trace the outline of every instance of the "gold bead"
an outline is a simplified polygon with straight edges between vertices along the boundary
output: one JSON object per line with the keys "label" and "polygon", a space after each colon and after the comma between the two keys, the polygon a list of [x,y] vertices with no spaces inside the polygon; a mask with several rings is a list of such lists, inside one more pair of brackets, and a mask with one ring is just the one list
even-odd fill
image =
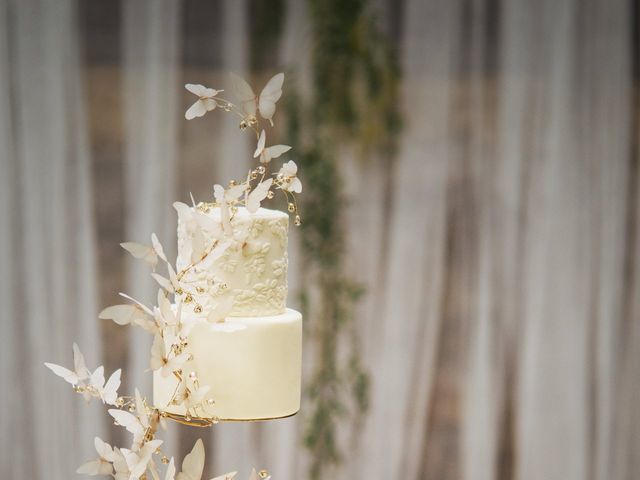
{"label": "gold bead", "polygon": [[267,192],[267,198],[269,199],[273,199],[274,197],[274,192],[270,190],[270,191]]}
{"label": "gold bead", "polygon": [[242,130],[246,129],[248,126],[248,124],[246,120],[242,120],[239,125],[239,128]]}
{"label": "gold bead", "polygon": [[193,298],[191,294],[189,293],[187,293],[184,299],[184,303],[191,303],[193,300]]}
{"label": "gold bead", "polygon": [[253,180],[255,180],[258,176],[258,172],[254,170],[254,171],[251,172],[250,178]]}
{"label": "gold bead", "polygon": [[236,186],[237,184],[238,183],[234,180],[230,180],[228,183],[230,187]]}
{"label": "gold bead", "polygon": [[261,470],[260,470],[258,474],[259,474],[260,478],[265,478],[269,475],[267,470],[263,470],[265,469]]}
{"label": "gold bead", "polygon": [[220,284],[220,288],[223,290],[226,290],[228,288],[228,284],[225,282],[224,282]]}
{"label": "gold bead", "polygon": [[163,456],[161,460],[162,463],[164,464],[168,464],[170,461],[168,457],[164,456]]}
{"label": "gold bead", "polygon": [[129,412],[133,412],[135,411],[135,407],[132,405],[128,408]]}
{"label": "gold bead", "polygon": [[197,293],[202,294],[205,292],[205,289],[202,287],[199,286],[197,287],[196,288]]}
{"label": "gold bead", "polygon": [[211,420],[213,424],[218,424],[220,420],[219,418],[214,416]]}
{"label": "gold bead", "polygon": [[300,217],[301,216],[297,215],[295,217],[294,223],[296,226],[300,226],[302,222]]}
{"label": "gold bead", "polygon": [[201,313],[203,309],[202,310],[202,306],[198,304],[194,308],[194,312],[199,314],[200,313]]}
{"label": "gold bead", "polygon": [[295,211],[295,207],[294,203],[290,202],[288,204],[288,210],[289,212],[293,212]]}
{"label": "gold bead", "polygon": [[257,170],[258,174],[262,175],[266,172],[266,168],[265,167],[261,165],[262,166],[258,166],[256,170]]}
{"label": "gold bead", "polygon": [[197,375],[195,371],[191,371],[189,374],[189,378],[193,380],[195,380],[197,377]]}
{"label": "gold bead", "polygon": [[182,295],[184,292],[182,288],[179,288],[175,290],[175,293],[178,295]]}

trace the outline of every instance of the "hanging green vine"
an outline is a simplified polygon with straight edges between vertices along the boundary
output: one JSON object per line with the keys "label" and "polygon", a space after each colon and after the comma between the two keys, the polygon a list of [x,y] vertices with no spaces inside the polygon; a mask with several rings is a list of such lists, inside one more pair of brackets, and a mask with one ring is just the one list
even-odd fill
{"label": "hanging green vine", "polygon": [[289,131],[287,137],[294,147],[307,186],[301,208],[305,220],[301,229],[304,278],[301,296],[304,314],[314,343],[315,369],[307,388],[309,400],[304,441],[311,454],[310,479],[321,479],[326,471],[340,462],[340,447],[337,443],[337,425],[348,416],[358,425],[368,409],[369,376],[361,361],[353,323],[356,304],[364,291],[345,270],[345,211],[347,202],[341,177],[340,153],[355,150],[364,161],[370,152],[376,151],[389,158],[393,156],[400,125],[398,106],[399,69],[387,39],[383,36],[365,0],[308,0],[313,36],[311,98],[304,100],[293,95],[288,96]]}
{"label": "hanging green vine", "polygon": [[[284,136],[293,147],[295,159],[304,175],[305,187],[301,208],[303,219],[300,235],[304,268],[300,296],[302,310],[314,357],[314,370],[306,389],[307,399],[304,443],[311,455],[310,478],[316,480],[341,461],[337,435],[338,424],[345,418],[351,418],[357,427],[368,409],[369,375],[361,362],[354,322],[354,309],[365,290],[345,270],[345,210],[348,206],[341,175],[343,171],[338,156],[346,151],[353,152],[364,161],[374,152],[392,161],[400,128],[398,105],[399,68],[389,41],[382,33],[365,0],[307,0],[312,31],[311,60],[312,85],[310,98],[304,98],[295,92],[295,81],[289,83],[287,96],[283,99],[287,115],[288,132]],[[251,6],[261,11],[251,16],[251,31],[265,33],[253,36],[251,64],[254,72],[266,67],[257,52],[275,51],[277,37],[274,25],[282,26],[283,4],[279,1],[265,9],[264,2],[253,0]],[[262,29],[256,22],[265,24]]]}

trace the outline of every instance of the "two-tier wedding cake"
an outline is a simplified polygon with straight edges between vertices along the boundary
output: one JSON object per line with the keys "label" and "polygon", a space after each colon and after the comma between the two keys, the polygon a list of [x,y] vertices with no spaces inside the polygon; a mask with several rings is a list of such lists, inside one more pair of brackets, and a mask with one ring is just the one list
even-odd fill
{"label": "two-tier wedding cake", "polygon": [[[300,407],[302,317],[299,312],[286,308],[287,286],[287,271],[288,215],[279,211],[261,208],[252,214],[243,207],[235,208],[230,220],[233,241],[218,258],[189,267],[192,263],[193,232],[190,228],[191,215],[196,211],[217,223],[221,220],[221,209],[207,204],[192,208],[184,204],[175,204],[179,214],[177,270],[186,272],[180,282],[192,287],[192,293],[181,293],[183,320],[196,320],[188,335],[186,352],[193,356],[183,369],[198,379],[200,385],[208,385],[215,402],[204,407],[202,417],[216,417],[222,420],[268,419],[288,416],[296,413]],[[164,376],[157,370],[154,374],[154,404],[169,413],[186,414],[183,406],[170,404],[179,382],[174,376]],[[210,318],[218,312],[221,318]],[[204,238],[206,244],[212,239]]]}

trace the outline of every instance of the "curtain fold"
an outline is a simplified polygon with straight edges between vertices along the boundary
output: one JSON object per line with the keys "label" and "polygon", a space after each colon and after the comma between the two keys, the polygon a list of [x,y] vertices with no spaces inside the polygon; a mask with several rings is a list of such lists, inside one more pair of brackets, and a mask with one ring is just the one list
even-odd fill
{"label": "curtain fold", "polygon": [[84,352],[89,366],[94,368],[102,362],[96,311],[97,284],[90,162],[85,116],[86,102],[79,56],[76,5],[73,1],[50,2],[26,0],[0,2],[0,59],[0,101],[3,105],[1,122],[3,194],[11,195],[2,216],[2,236],[3,254],[1,286],[8,311],[2,322],[3,371],[0,380],[7,395],[7,407],[2,409],[3,431],[12,433],[2,435],[3,469],[11,477],[67,479],[92,451],[92,437],[104,434],[99,405],[88,407],[43,366],[45,361],[68,365],[72,362],[71,344],[76,341]]}
{"label": "curtain fold", "polygon": [[[177,166],[179,121],[182,117],[178,104],[180,90],[179,77],[180,61],[181,1],[133,0],[124,3],[122,23],[123,73],[124,139],[125,221],[126,240],[149,244],[151,232],[155,232],[170,259],[176,255],[176,214],[172,206],[175,200],[179,173]],[[149,400],[152,395],[152,376],[148,371],[151,342],[148,333],[131,328],[129,332],[129,362],[123,366],[126,373],[124,387],[131,393],[136,386]],[[159,286],[150,278],[148,265],[128,257],[126,292],[149,305],[156,305]],[[165,448],[170,451],[176,448],[176,429],[173,425],[165,437]]]}

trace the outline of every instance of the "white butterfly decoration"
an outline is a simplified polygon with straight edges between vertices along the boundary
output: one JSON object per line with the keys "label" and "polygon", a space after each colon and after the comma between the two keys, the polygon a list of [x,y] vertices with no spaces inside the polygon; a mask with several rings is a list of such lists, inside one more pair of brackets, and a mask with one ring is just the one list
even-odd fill
{"label": "white butterfly decoration", "polygon": [[166,256],[161,245],[156,236],[153,232],[151,237],[152,241],[152,245],[150,246],[134,242],[126,242],[119,244],[127,251],[136,258],[144,260],[146,262],[155,270],[159,258],[166,262],[167,261]]}
{"label": "white butterfly decoration", "polygon": [[[201,439],[198,439],[195,443],[190,453],[185,456],[182,465],[182,470],[175,478],[175,480],[201,480],[204,468],[205,454],[203,443]],[[229,473],[216,477],[210,480],[232,480],[238,472],[229,472]],[[174,477],[167,474],[164,480],[174,480]]]}
{"label": "white butterfly decoration", "polygon": [[232,186],[227,189],[218,184],[214,185],[214,196],[216,201],[220,207],[222,225],[225,233],[229,235],[233,233],[231,229],[229,207],[240,198],[240,197],[246,190],[246,183],[240,183],[240,184]]}
{"label": "white butterfly decoration", "polygon": [[170,293],[174,293],[175,291],[180,289],[179,281],[175,271],[170,263],[167,263],[168,277],[170,278],[167,278],[154,272],[151,275],[161,287],[165,290]]}
{"label": "white butterfly decoration", "polygon": [[188,91],[199,97],[197,101],[185,112],[185,117],[188,121],[197,117],[202,117],[206,113],[213,110],[217,107],[217,103],[214,97],[223,91],[205,87],[205,86],[198,84],[186,84],[185,87]]}
{"label": "white butterfly decoration", "polygon": [[264,128],[260,134],[258,141],[257,147],[254,153],[254,158],[260,157],[260,162],[265,164],[269,163],[272,159],[280,157],[283,154],[291,150],[291,147],[287,145],[275,145],[268,147],[265,146],[266,142],[266,134]]}
{"label": "white butterfly decoration", "polygon": [[166,335],[165,336],[155,335],[151,351],[150,364],[150,368],[155,371],[160,371],[161,375],[165,378],[169,376],[175,371],[179,371],[182,367],[189,359],[190,355],[187,353],[183,353],[176,355],[173,353],[172,346],[178,342],[177,337]]}
{"label": "white butterfly decoration", "polygon": [[74,371],[68,369],[64,367],[54,364],[45,362],[45,366],[52,370],[55,374],[62,378],[69,383],[74,386],[78,385],[79,383],[89,379],[91,372],[87,369],[83,354],[80,351],[78,346],[75,342],[73,345],[74,363]]}
{"label": "white butterfly decoration", "polygon": [[234,297],[231,295],[227,295],[217,303],[215,307],[211,309],[207,317],[207,321],[210,323],[219,323],[224,322],[226,317],[232,309],[234,301]]}
{"label": "white butterfly decoration", "polygon": [[206,396],[211,387],[208,385],[200,386],[195,379],[193,379],[189,376],[183,376],[177,387],[174,397],[174,402],[179,405],[182,405],[188,411],[202,406]]}
{"label": "white butterfly decoration", "polygon": [[86,462],[77,469],[76,473],[91,475],[111,475],[113,471],[112,463],[116,460],[116,455],[112,447],[98,437],[94,437],[94,442],[95,448],[98,454],[98,459]]}
{"label": "white butterfly decoration", "polygon": [[243,79],[235,74],[231,74],[233,89],[234,93],[240,102],[240,109],[247,115],[256,115],[256,111],[273,126],[272,118],[275,113],[276,107],[276,103],[280,98],[282,94],[282,87],[284,80],[284,73],[278,73],[269,80],[261,92],[259,96],[256,95],[249,84]]}
{"label": "white butterfly decoration", "polygon": [[260,207],[261,203],[267,196],[274,179],[270,178],[259,183],[247,196],[246,202],[246,206],[247,210],[251,213],[255,213]]}
{"label": "white butterfly decoration", "polygon": [[301,193],[302,189],[302,185],[300,181],[297,177],[297,166],[293,160],[290,160],[282,166],[277,176],[280,182],[280,188],[290,192]]}
{"label": "white butterfly decoration", "polygon": [[99,313],[99,318],[112,320],[119,325],[137,325],[152,334],[157,333],[158,329],[157,325],[154,319],[154,312],[142,303],[126,294],[120,293],[121,296],[133,302],[132,304],[123,304],[111,306],[104,309]]}
{"label": "white butterfly decoration", "polygon": [[145,473],[150,464],[154,453],[162,444],[163,440],[152,440],[145,443],[139,450],[135,451],[124,449],[119,450],[120,455],[124,462],[121,460],[114,463],[115,473],[114,478],[119,479],[137,480]]}
{"label": "white butterfly decoration", "polygon": [[150,416],[138,389],[135,389],[135,415],[130,412],[118,409],[109,409],[108,413],[113,417],[117,424],[123,427],[133,435],[133,444],[134,448],[140,448],[144,443],[145,434],[150,426]]}
{"label": "white butterfly decoration", "polygon": [[[114,372],[109,378],[105,385],[104,367],[100,366],[93,373],[90,378],[90,385],[97,391],[97,395],[102,399],[103,403],[110,405],[116,405],[118,396],[118,392],[117,391],[120,386],[121,380],[121,370],[119,369]],[[88,400],[86,391],[83,396]]]}
{"label": "white butterfly decoration", "polygon": [[73,344],[74,360],[74,371],[68,369],[56,364],[45,362],[45,366],[72,385],[82,394],[86,401],[90,401],[93,398],[99,398],[105,403],[111,405],[115,405],[118,397],[117,391],[120,386],[121,369],[118,369],[112,374],[105,386],[104,367],[102,366],[97,367],[95,371],[91,373],[85,363],[84,357],[76,343]]}

